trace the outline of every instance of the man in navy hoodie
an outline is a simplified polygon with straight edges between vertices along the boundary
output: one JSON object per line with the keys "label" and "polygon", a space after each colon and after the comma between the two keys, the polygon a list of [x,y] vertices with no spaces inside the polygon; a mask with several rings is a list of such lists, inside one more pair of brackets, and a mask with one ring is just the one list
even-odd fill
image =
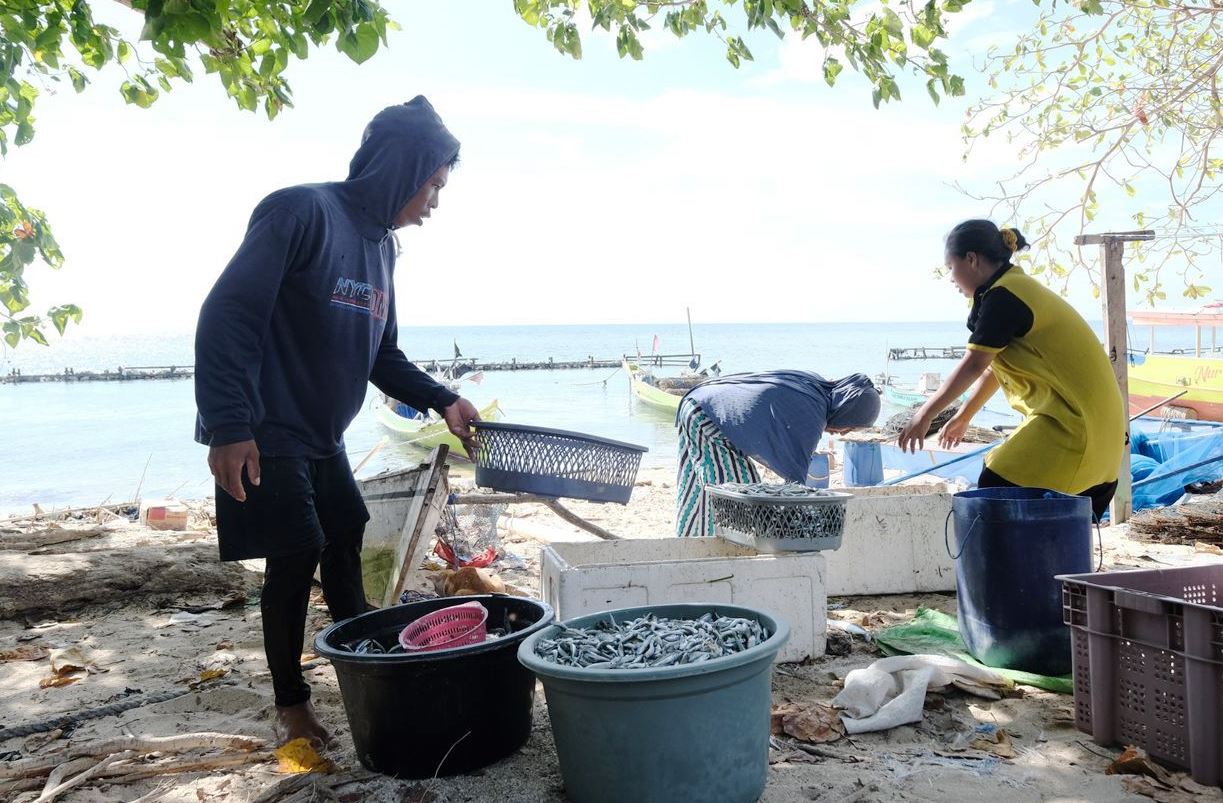
{"label": "man in navy hoodie", "polygon": [[202,305],[196,336],[197,441],[209,446],[208,464],[216,480],[218,534],[221,560],[267,559],[261,603],[265,650],[272,677],[279,729],[285,742],[302,736],[325,744],[331,738],[314,713],[300,663],[311,583],[317,567],[330,613],[337,622],[365,611],[359,552],[368,515],[345,453],[343,434],[362,406],[368,383],[416,408],[439,410],[452,431],[470,447],[476,408],[408,361],[398,346],[393,272],[398,248],[393,230],[422,223],[438,205],[438,197],[458,159],[459,145],[424,96],[381,111],[368,126],[345,181],[292,187],[272,193],[253,212],[244,241]]}

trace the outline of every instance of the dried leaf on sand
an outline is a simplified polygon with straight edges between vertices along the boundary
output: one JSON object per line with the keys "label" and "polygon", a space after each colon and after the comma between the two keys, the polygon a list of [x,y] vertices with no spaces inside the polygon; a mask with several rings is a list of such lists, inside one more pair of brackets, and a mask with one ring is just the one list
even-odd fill
{"label": "dried leaf on sand", "polygon": [[5,650],[0,650],[0,663],[16,661],[29,661],[40,660],[48,655],[48,650],[44,647],[36,645],[21,645],[13,649]]}
{"label": "dried leaf on sand", "polygon": [[792,703],[786,703],[772,710],[772,734],[777,735],[785,735],[809,743],[825,743],[837,741],[845,735],[844,725],[837,711],[829,706],[815,704],[805,707]]}
{"label": "dried leaf on sand", "polygon": [[276,749],[275,754],[278,760],[280,772],[293,774],[314,772],[329,773],[335,770],[335,764],[325,757],[321,757],[307,738],[296,738]]}
{"label": "dried leaf on sand", "polygon": [[54,675],[43,679],[39,682],[39,687],[43,689],[50,688],[56,688],[66,686],[76,682],[81,679],[79,676],[66,676]]}
{"label": "dried leaf on sand", "polygon": [[991,734],[984,734],[968,743],[968,747],[990,753],[1001,758],[1013,759],[1017,756],[1010,735],[1005,729],[999,728]]}

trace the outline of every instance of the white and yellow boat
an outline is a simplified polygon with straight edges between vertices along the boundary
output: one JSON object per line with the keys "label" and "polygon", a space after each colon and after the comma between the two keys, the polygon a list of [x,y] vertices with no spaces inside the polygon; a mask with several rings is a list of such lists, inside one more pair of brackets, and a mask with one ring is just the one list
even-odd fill
{"label": "white and yellow boat", "polygon": [[[1130,312],[1128,316],[1131,324],[1151,327],[1150,351],[1145,354],[1131,352],[1128,375],[1130,413],[1135,413],[1184,391],[1188,392],[1167,406],[1191,419],[1223,422],[1223,359],[1217,341],[1217,327],[1223,326],[1223,306],[1211,306],[1195,312],[1147,311]],[[1195,328],[1195,348],[1171,353],[1155,353],[1155,328],[1172,326]],[[1210,346],[1204,346],[1203,337],[1209,329]]]}
{"label": "white and yellow boat", "polygon": [[[464,449],[458,438],[451,433],[445,421],[433,411],[429,411],[427,417],[406,417],[398,413],[381,393],[373,408],[373,414],[378,423],[397,435],[400,442],[424,449],[432,449],[444,443],[449,447],[451,456],[461,458],[464,454]],[[478,412],[482,421],[496,421],[502,419],[502,413],[495,399]]]}
{"label": "white and yellow boat", "polygon": [[669,355],[661,357],[656,356],[644,357],[637,360],[631,357],[625,357],[622,364],[629,377],[631,391],[634,397],[648,407],[673,414],[677,412],[682,399],[690,389],[710,377],[704,374],[698,374],[688,371],[677,377],[658,377],[650,369],[651,365],[681,365],[690,366],[699,363],[699,355]]}

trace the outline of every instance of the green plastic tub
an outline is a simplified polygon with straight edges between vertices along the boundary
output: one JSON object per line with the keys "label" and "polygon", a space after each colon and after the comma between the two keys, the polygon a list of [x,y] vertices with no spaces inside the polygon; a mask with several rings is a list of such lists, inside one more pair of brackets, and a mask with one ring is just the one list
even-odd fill
{"label": "green plastic tub", "polygon": [[789,637],[789,626],[772,614],[747,607],[707,603],[637,606],[566,620],[568,627],[585,628],[613,616],[620,622],[652,613],[659,617],[695,619],[706,613],[757,620],[773,634],[764,643],[737,654],[697,664],[646,669],[585,669],[555,665],[535,655],[536,643],[557,634],[561,627],[552,624],[524,640],[517,656],[543,683],[566,794],[575,803],[749,803],[758,799],[766,784],[770,731],[772,662]]}

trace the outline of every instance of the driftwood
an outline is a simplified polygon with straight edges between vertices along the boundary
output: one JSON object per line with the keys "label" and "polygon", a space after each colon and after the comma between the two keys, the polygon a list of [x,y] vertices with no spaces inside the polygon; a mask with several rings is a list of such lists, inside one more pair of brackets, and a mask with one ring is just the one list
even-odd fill
{"label": "driftwood", "polygon": [[115,754],[105,758],[94,766],[69,779],[52,786],[50,781],[57,778],[54,772],[43,791],[32,803],[49,803],[61,794],[94,778],[98,777],[112,764],[127,758],[129,754]]}
{"label": "driftwood", "polygon": [[[225,733],[187,733],[181,736],[136,736],[115,738],[89,744],[76,744],[50,757],[0,764],[0,779],[13,779],[0,784],[0,796],[44,788],[37,801],[45,803],[87,781],[100,780],[121,783],[140,781],[160,776],[232,768],[275,760],[275,755],[263,739],[245,736],[232,736]],[[173,754],[200,749],[222,749],[223,753],[193,757],[174,755],[147,763],[137,760],[143,754]]]}
{"label": "driftwood", "polygon": [[314,773],[301,773],[280,780],[253,799],[250,803],[309,803],[309,801],[332,801],[337,799],[332,785],[341,785],[332,778]]}
{"label": "driftwood", "polygon": [[87,744],[70,745],[67,749],[51,756],[8,762],[0,762],[0,779],[14,779],[43,775],[72,762],[65,762],[64,758],[91,763],[96,762],[97,757],[118,753],[137,755],[152,753],[176,753],[203,749],[236,750],[251,752],[263,749],[268,745],[265,740],[253,737],[207,732],[202,732],[164,737],[138,736],[125,736]]}
{"label": "driftwood", "polygon": [[120,767],[115,767],[99,776],[118,782],[128,782],[166,775],[206,771],[230,768],[273,761],[276,755],[271,751],[252,751],[254,752],[231,753],[195,758],[176,757],[172,760],[151,764],[130,764]]}
{"label": "driftwood", "polygon": [[208,749],[225,750],[256,751],[267,747],[266,740],[254,737],[208,732],[202,732],[164,737],[136,736],[120,737],[92,744],[70,747],[68,753],[72,756],[96,756],[129,751],[135,754],[182,752]]}
{"label": "driftwood", "polygon": [[97,538],[108,534],[107,530],[98,527],[87,529],[71,529],[52,526],[46,529],[0,535],[0,550],[28,552],[32,550]]}
{"label": "driftwood", "polygon": [[461,505],[533,503],[545,506],[564,521],[605,540],[620,540],[620,537],[585,519],[566,508],[555,498],[522,493],[517,494],[481,493],[469,493],[454,497],[453,504]]}
{"label": "driftwood", "polygon": [[50,555],[32,555],[4,550],[0,552],[0,619],[11,619],[28,614],[56,613],[115,600],[130,600],[133,595],[161,593],[185,594],[206,591],[219,597],[249,587],[255,576],[235,563],[219,563],[215,545],[210,542],[177,543],[168,540],[162,545]]}

